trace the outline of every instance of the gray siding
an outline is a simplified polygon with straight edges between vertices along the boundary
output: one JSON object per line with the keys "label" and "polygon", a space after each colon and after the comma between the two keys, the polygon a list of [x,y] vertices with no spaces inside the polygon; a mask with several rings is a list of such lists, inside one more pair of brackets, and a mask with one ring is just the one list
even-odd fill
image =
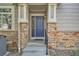
{"label": "gray siding", "polygon": [[79,4],[77,3],[62,3],[64,4],[59,4],[57,7],[57,22],[58,30],[61,31],[79,31]]}

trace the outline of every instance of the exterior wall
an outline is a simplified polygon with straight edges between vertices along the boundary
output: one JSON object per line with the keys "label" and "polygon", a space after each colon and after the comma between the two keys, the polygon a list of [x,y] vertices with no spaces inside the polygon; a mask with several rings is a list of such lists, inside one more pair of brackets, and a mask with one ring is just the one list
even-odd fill
{"label": "exterior wall", "polygon": [[20,40],[21,44],[20,42],[21,48],[27,47],[26,46],[29,36],[28,34],[29,24],[27,22],[21,22],[20,25]]}
{"label": "exterior wall", "polygon": [[79,32],[65,32],[57,31],[57,28],[56,23],[49,23],[48,26],[48,36],[49,42],[48,40],[49,44],[52,44],[52,47],[54,48],[58,47],[57,48],[59,47],[60,48],[79,48],[78,44],[79,46],[78,42],[79,44]]}
{"label": "exterior wall", "polygon": [[12,52],[16,52],[17,50],[17,38],[16,31],[12,30],[3,30],[1,31],[0,29],[0,35],[2,35],[6,36],[7,43],[6,47],[7,45],[7,50]]}
{"label": "exterior wall", "polygon": [[[74,55],[74,53],[73,52],[79,49],[79,25],[78,27],[79,23],[78,21],[79,19],[79,13],[78,8],[79,10],[79,4],[59,4],[57,7],[57,22],[53,24],[54,23],[48,23],[48,40],[50,45],[52,45],[52,47],[53,48],[49,49],[49,54],[52,55],[57,55],[55,56],[60,55]],[[74,27],[71,27],[72,26]],[[63,28],[60,28],[61,27]]]}
{"label": "exterior wall", "polygon": [[[62,23],[64,22],[62,20],[65,20],[66,21],[70,19],[69,17],[71,17],[72,19],[75,19],[75,22],[74,23],[70,23],[73,26],[74,25],[74,23],[79,22],[77,20],[79,20],[78,18],[79,14],[78,14],[78,9],[79,9],[78,5],[79,6],[79,4],[59,4],[59,6],[57,7],[57,22],[53,24],[53,23],[50,24],[50,23],[48,24],[48,37],[50,42],[54,42],[55,41],[56,47],[60,47],[61,48],[62,47],[63,48],[64,47],[64,48],[71,48],[71,47],[76,47],[77,48],[77,46],[79,45],[78,42],[79,42],[78,38],[79,39],[79,32],[78,31],[75,32],[74,31],[62,31],[62,29],[64,29],[63,27],[61,30],[58,29],[58,27],[60,24],[58,24],[60,19]],[[75,13],[74,18],[73,15],[70,14],[72,14]],[[61,24],[61,26],[65,26],[64,24]],[[75,29],[73,29],[73,27],[72,27],[72,30],[75,30]],[[66,24],[69,24],[66,22]],[[73,8],[72,6],[74,6]],[[75,8],[77,9],[75,10]],[[76,25],[78,25],[78,23]],[[66,16],[69,15],[69,16]],[[64,17],[66,17],[64,18]],[[61,20],[61,19],[63,19]],[[66,19],[68,19],[66,20]],[[74,22],[72,21],[72,22]],[[71,8],[70,7],[71,7]],[[74,10],[73,10],[74,9]],[[64,16],[64,17],[63,16]],[[68,27],[69,28],[69,27]],[[52,40],[52,41],[51,41]]]}
{"label": "exterior wall", "polygon": [[57,7],[57,18],[56,16],[57,20],[57,26],[59,31],[71,31],[72,32],[73,31],[78,32],[79,30],[79,3],[73,3],[75,4],[71,3],[69,3],[65,4],[67,3],[61,3],[63,4],[59,4]]}
{"label": "exterior wall", "polygon": [[[78,27],[79,23],[79,10],[78,12],[79,8],[79,4],[74,3],[76,4],[70,3],[71,4],[67,3],[69,4],[59,4],[59,6],[57,8],[57,32],[58,30],[56,37],[57,42],[62,42],[57,44],[60,45],[57,47],[61,47],[61,46],[66,48],[70,48],[74,47],[79,48],[79,46],[76,46],[76,44],[79,40],[78,41],[79,37],[79,25]],[[60,27],[61,27],[61,28],[60,29]],[[63,42],[64,42],[64,43],[63,44]]]}
{"label": "exterior wall", "polygon": [[[47,24],[48,30],[48,34],[47,32],[48,36],[48,43],[52,45],[52,49],[51,47],[52,50],[50,50],[51,53],[49,54],[54,55],[61,55],[59,54],[64,55],[71,55],[74,53],[71,51],[77,50],[75,49],[79,48],[79,31],[74,32],[72,31],[65,31],[65,29],[69,28],[69,30],[71,26],[69,25],[67,25],[65,26],[63,23],[67,24],[70,23],[72,25],[77,24],[75,25],[79,25],[79,4],[59,4],[57,7],[57,22],[56,23],[54,22],[55,23],[48,22],[48,26]],[[17,31],[15,30],[0,30],[0,35],[5,35],[7,38],[7,43],[8,51],[17,51],[18,45],[17,47],[17,43],[18,37],[17,39],[18,34],[17,36]],[[29,37],[28,33],[29,35],[29,24],[26,20],[26,16],[24,19],[20,19],[20,21],[18,20],[20,24],[19,27],[20,25],[20,30],[19,28],[20,32],[20,41],[21,43],[20,42],[21,48],[24,48],[26,45],[28,41]],[[74,29],[72,26],[72,29],[77,30],[79,30],[79,26],[76,26]],[[61,26],[63,25],[63,26],[60,30],[59,27]],[[63,21],[62,20],[65,20],[67,21]],[[18,12],[18,10],[15,11]],[[65,27],[67,26],[69,26],[69,27]],[[62,28],[63,30],[64,31],[61,30]],[[61,20],[62,21],[62,22],[61,24]],[[25,4],[24,6],[26,6]],[[17,12],[16,14],[18,14]],[[71,21],[68,21],[69,20]]]}
{"label": "exterior wall", "polygon": [[[17,43],[18,45],[17,39],[18,41],[17,29],[16,31],[17,25],[16,27],[17,23],[16,25],[17,21],[15,21],[15,28],[13,29],[6,29],[0,30],[0,35],[2,35],[6,36],[7,43],[6,47],[7,45],[7,50],[11,52],[17,52],[18,48]],[[13,3],[8,4],[10,3],[6,4],[8,3],[0,3],[0,6],[6,6],[7,9],[7,6],[14,6],[14,11],[13,13],[16,14],[13,16],[16,16],[13,20],[17,19],[16,20],[18,19],[16,18],[17,16],[17,9],[16,5],[11,4]]]}
{"label": "exterior wall", "polygon": [[[17,52],[19,47],[18,46],[19,43],[18,42],[19,39],[18,39],[18,35],[20,37],[20,46],[21,46],[21,48],[24,48],[26,45],[27,44],[28,38],[30,37],[28,36],[28,29],[29,29],[29,25],[26,19],[26,15],[24,14],[24,19],[21,19],[20,18],[18,19],[18,15],[19,17],[21,16],[19,16],[19,11],[18,10],[20,10],[18,8],[19,5],[18,4],[1,4],[1,6],[5,6],[5,5],[14,5],[15,9],[14,9],[15,11],[14,12],[15,12],[14,14],[15,14],[15,19],[16,21],[15,21],[15,30],[11,29],[8,30],[6,28],[5,30],[0,30],[0,35],[5,35],[6,36],[6,40],[7,40],[7,49],[8,49],[8,51],[10,51],[10,52]],[[26,4],[23,4],[25,9],[24,9],[24,12],[26,12],[26,9],[27,7]],[[18,34],[18,31],[20,31],[20,34]],[[19,25],[18,25],[18,22],[19,22]],[[19,27],[19,30],[18,27]],[[27,9],[28,10],[28,9]],[[28,15],[27,15],[28,16]],[[19,35],[20,35],[20,36]]]}

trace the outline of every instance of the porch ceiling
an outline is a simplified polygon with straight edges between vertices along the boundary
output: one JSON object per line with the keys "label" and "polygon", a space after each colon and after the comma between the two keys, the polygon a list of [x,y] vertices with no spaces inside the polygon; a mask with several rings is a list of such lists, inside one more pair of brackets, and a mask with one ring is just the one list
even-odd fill
{"label": "porch ceiling", "polygon": [[28,5],[47,5],[47,3],[28,3]]}
{"label": "porch ceiling", "polygon": [[29,11],[33,13],[36,12],[41,12],[42,13],[47,11],[47,5],[29,5]]}

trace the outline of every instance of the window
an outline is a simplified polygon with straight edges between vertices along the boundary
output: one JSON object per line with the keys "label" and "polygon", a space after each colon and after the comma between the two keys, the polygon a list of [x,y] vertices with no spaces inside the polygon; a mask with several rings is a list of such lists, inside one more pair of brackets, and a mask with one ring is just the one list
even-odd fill
{"label": "window", "polygon": [[54,20],[54,6],[51,6],[50,11],[50,18],[53,18]]}
{"label": "window", "polygon": [[49,4],[48,7],[48,22],[56,22],[56,4]]}
{"label": "window", "polygon": [[13,13],[11,6],[9,7],[11,8],[7,8],[7,5],[5,8],[4,5],[2,9],[2,6],[0,6],[0,29],[12,29],[13,23],[13,15],[12,11]]}
{"label": "window", "polygon": [[29,10],[28,12],[28,6],[25,4],[19,4],[18,7],[18,21],[23,22],[28,22],[28,14]]}
{"label": "window", "polygon": [[20,7],[20,18],[24,18],[24,6],[22,4]]}

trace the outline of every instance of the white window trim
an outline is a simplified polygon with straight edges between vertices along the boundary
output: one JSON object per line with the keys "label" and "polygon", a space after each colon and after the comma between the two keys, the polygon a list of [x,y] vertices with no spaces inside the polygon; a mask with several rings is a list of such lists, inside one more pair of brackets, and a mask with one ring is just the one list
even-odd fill
{"label": "white window trim", "polygon": [[13,13],[12,18],[12,29],[15,29],[15,9],[13,5],[12,7],[12,15]]}
{"label": "white window trim", "polygon": [[28,22],[29,14],[28,5],[26,3],[24,6],[24,18],[26,21],[27,22]]}
{"label": "white window trim", "polygon": [[[48,22],[56,22],[56,9],[57,5],[55,4],[48,4]],[[51,13],[50,15],[51,11],[51,6],[54,6],[54,18],[51,18]]]}
{"label": "white window trim", "polygon": [[15,13],[14,10],[15,12],[14,7],[13,5],[9,6],[0,6],[0,8],[11,8],[12,9],[11,13],[8,14],[12,14],[12,28],[10,29],[6,29],[0,28],[0,30],[15,30],[15,15],[14,17]]}
{"label": "white window trim", "polygon": [[[19,4],[18,7],[18,20],[19,18],[18,22],[28,22],[28,8],[27,4]],[[22,5],[23,7],[23,13],[24,11],[23,15],[24,14],[22,19],[20,15],[21,13],[19,12],[21,12],[20,8],[21,8]]]}

